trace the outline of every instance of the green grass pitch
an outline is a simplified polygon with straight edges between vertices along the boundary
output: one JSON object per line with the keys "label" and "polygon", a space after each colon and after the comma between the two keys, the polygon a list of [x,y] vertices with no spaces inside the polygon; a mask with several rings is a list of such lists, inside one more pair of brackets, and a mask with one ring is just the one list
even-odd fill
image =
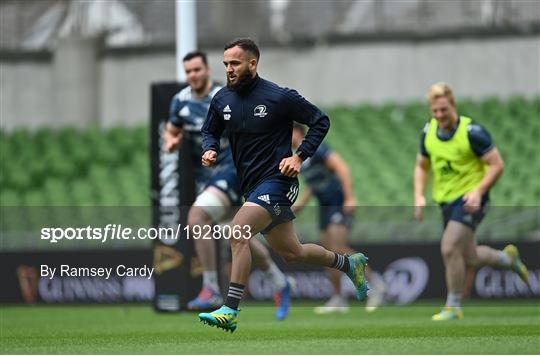
{"label": "green grass pitch", "polygon": [[366,313],[361,305],[355,305],[348,314],[318,316],[313,313],[311,304],[298,304],[294,306],[288,319],[280,323],[273,319],[274,309],[268,304],[244,303],[236,332],[232,334],[199,323],[196,313],[157,314],[148,306],[1,306],[1,353],[28,354],[202,354],[418,354],[536,354],[540,352],[540,305],[538,300],[528,302],[466,303],[464,320],[439,323],[432,322],[429,317],[440,308],[437,304],[425,303],[404,307],[386,307],[370,314]]}

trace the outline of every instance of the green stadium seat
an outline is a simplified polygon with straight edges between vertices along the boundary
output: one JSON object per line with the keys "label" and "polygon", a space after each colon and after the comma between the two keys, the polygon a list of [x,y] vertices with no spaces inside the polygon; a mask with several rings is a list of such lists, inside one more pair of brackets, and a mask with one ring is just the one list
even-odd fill
{"label": "green stadium seat", "polygon": [[[92,206],[97,205],[148,205],[150,201],[149,143],[150,135],[148,126],[102,129],[93,126],[83,129],[67,128],[59,130],[40,129],[33,133],[21,128],[12,132],[0,132],[0,147],[2,154],[0,165],[1,202],[3,206],[29,204]],[[332,125],[326,142],[349,162],[359,203],[364,206],[411,205],[412,173],[421,130],[430,117],[428,107],[422,100],[405,104],[389,103],[380,106],[364,104],[353,107],[343,105],[325,109],[331,118]],[[515,97],[508,100],[493,98],[481,100],[458,99],[458,112],[473,117],[490,131],[505,160],[506,172],[492,193],[493,206],[540,204],[540,148],[538,144],[540,133],[540,97],[530,99]],[[383,221],[391,215],[388,209],[368,213]],[[389,225],[385,231],[389,234],[398,231],[400,225]],[[527,131],[516,131],[516,123],[527,123]],[[417,232],[427,234],[433,226],[419,228]]]}

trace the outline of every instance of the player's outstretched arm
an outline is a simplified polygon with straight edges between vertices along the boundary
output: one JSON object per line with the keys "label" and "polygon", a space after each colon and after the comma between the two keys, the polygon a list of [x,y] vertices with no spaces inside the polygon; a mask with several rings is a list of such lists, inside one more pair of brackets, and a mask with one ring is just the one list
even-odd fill
{"label": "player's outstretched arm", "polygon": [[487,171],[480,183],[474,190],[464,195],[464,206],[467,211],[471,212],[475,212],[480,208],[481,204],[482,196],[486,194],[496,183],[503,173],[504,169],[504,162],[497,148],[493,148],[482,156],[481,159],[488,167]]}
{"label": "player's outstretched arm", "polygon": [[351,177],[350,170],[347,164],[339,154],[335,152],[330,153],[326,159],[326,166],[331,170],[335,172],[340,182],[343,189],[344,199],[343,207],[346,213],[352,213],[356,208],[357,203],[356,198],[354,194],[353,185]]}
{"label": "player's outstretched arm", "polygon": [[424,196],[424,192],[428,176],[429,166],[430,168],[430,162],[429,158],[421,154],[417,154],[416,162],[414,170],[414,175],[413,179],[414,183],[414,216],[417,221],[422,221],[423,217],[423,209],[426,205],[426,201]]}

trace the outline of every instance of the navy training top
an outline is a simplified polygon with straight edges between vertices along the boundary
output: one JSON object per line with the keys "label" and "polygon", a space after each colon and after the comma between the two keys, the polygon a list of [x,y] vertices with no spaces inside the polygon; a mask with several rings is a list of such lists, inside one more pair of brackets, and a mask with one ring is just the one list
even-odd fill
{"label": "navy training top", "polygon": [[[201,129],[207,115],[210,104],[213,97],[222,87],[214,83],[211,89],[207,96],[200,98],[194,97],[191,86],[187,86],[175,95],[171,101],[169,115],[169,120],[174,126],[183,130],[184,134],[184,140],[190,141],[191,150],[190,155],[195,175],[198,190],[203,189],[212,174],[211,170],[202,166],[201,161],[202,140]],[[221,154],[216,165],[220,169],[233,169],[232,155],[227,140],[221,140]]]}
{"label": "navy training top", "polygon": [[329,117],[294,90],[280,87],[276,84],[261,78],[257,75],[245,89],[238,91],[225,87],[218,91],[212,99],[206,120],[202,128],[203,142],[203,152],[213,150],[219,153],[220,149],[219,139],[225,130],[228,137],[242,192],[246,194],[263,181],[272,178],[297,181],[297,178],[286,177],[279,172],[279,165],[282,159],[292,156],[291,144],[292,138],[293,120],[306,125],[310,128],[297,152],[301,152],[300,157],[304,160],[313,155],[323,140],[330,126]]}
{"label": "navy training top", "polygon": [[306,182],[310,187],[321,205],[330,205],[330,202],[334,201],[336,195],[342,197],[342,186],[335,172],[331,170],[327,167],[326,162],[332,151],[325,143],[322,143],[313,156],[305,161],[302,166],[302,174]]}

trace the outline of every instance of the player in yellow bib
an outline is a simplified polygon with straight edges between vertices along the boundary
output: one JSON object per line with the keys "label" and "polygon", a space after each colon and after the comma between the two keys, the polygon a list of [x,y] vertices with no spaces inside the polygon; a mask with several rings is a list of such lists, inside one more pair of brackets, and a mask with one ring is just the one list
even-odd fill
{"label": "player in yellow bib", "polygon": [[528,283],[528,273],[515,246],[509,245],[500,251],[487,246],[477,246],[474,235],[477,227],[485,215],[489,199],[489,191],[495,184],[503,172],[504,163],[488,132],[470,118],[458,115],[452,90],[446,83],[438,83],[431,87],[427,96],[433,118],[424,127],[414,172],[415,219],[422,220],[422,210],[426,204],[424,192],[430,170],[432,175],[433,200],[440,204],[444,222],[444,230],[441,243],[441,250],[446,272],[446,282],[448,293],[445,306],[440,313],[433,315],[432,320],[462,319],[461,298],[465,282],[466,268],[487,265],[510,269],[519,274],[522,280]]}

